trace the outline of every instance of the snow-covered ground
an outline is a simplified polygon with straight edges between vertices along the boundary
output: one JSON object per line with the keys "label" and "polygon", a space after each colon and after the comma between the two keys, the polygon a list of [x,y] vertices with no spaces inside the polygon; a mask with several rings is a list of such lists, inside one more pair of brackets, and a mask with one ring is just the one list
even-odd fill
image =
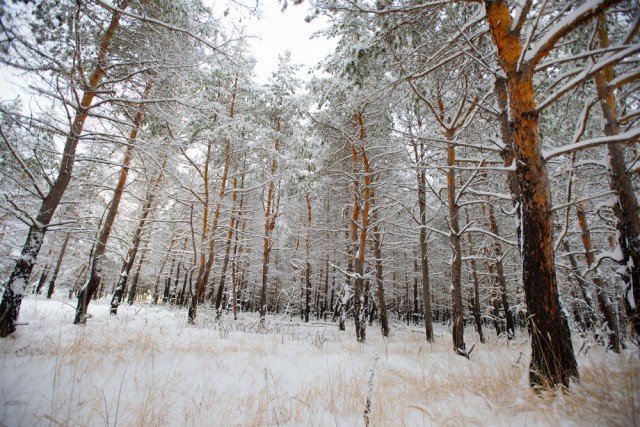
{"label": "snow-covered ground", "polygon": [[[435,345],[426,344],[421,328],[394,324],[391,337],[385,341],[375,326],[368,328],[367,344],[357,344],[352,325],[343,333],[331,322],[300,323],[297,318],[270,317],[266,332],[259,332],[256,316],[242,313],[237,321],[226,315],[217,323],[213,312],[200,308],[196,326],[186,324],[186,311],[150,305],[121,306],[118,316],[109,316],[107,301],[92,302],[89,312],[93,315],[86,326],[72,326],[75,301],[51,301],[29,297],[22,304],[20,322],[29,322],[8,338],[0,340],[0,426],[364,426],[367,401],[370,407],[369,426],[572,425],[640,425],[640,359],[636,349],[619,356],[576,338],[573,345],[579,354],[581,380],[566,393],[535,395],[527,385],[528,341],[523,336],[513,344],[491,336],[487,344],[478,343],[469,360],[452,353],[448,329],[440,325]],[[472,332],[465,331],[468,344],[476,338]]]}

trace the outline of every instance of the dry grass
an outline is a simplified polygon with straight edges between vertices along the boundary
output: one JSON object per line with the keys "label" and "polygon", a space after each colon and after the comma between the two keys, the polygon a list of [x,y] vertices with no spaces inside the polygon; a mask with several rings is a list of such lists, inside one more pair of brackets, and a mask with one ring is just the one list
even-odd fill
{"label": "dry grass", "polygon": [[440,330],[435,345],[425,343],[421,331],[397,325],[390,339],[384,339],[371,327],[367,344],[357,344],[352,330],[338,333],[336,325],[317,323],[305,325],[272,319],[262,334],[254,317],[248,316],[236,322],[227,318],[216,324],[204,314],[198,326],[186,325],[184,312],[167,312],[159,307],[126,308],[117,318],[108,316],[105,305],[94,304],[94,317],[85,328],[70,325],[69,307],[30,303],[23,310],[31,325],[0,344],[0,418],[6,425],[121,426],[291,426],[363,426],[367,397],[371,398],[370,426],[407,426],[430,425],[454,426],[493,425],[586,425],[637,426],[640,413],[639,357],[629,352],[619,357],[596,347],[579,358],[581,379],[567,392],[535,395],[527,385],[528,343],[524,340],[510,344],[494,339],[487,344],[478,345],[470,360],[454,355],[445,329]]}

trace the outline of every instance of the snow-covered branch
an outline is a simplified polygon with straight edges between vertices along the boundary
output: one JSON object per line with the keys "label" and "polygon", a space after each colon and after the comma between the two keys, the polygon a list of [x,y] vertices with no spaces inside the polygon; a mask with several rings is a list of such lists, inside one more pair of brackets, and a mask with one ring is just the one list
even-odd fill
{"label": "snow-covered branch", "polygon": [[635,128],[625,132],[621,133],[617,135],[600,137],[586,140],[571,144],[552,150],[544,150],[542,154],[545,161],[547,161],[553,158],[566,154],[591,148],[607,144],[630,143],[640,139],[640,128]]}

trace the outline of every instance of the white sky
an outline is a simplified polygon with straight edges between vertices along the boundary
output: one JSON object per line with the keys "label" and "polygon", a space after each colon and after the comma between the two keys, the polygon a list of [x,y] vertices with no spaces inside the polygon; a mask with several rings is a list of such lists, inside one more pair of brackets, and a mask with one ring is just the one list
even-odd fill
{"label": "white sky", "polygon": [[[252,17],[241,22],[246,26],[247,36],[254,36],[249,39],[252,55],[256,58],[257,62],[255,69],[257,83],[266,83],[272,72],[277,71],[278,56],[287,50],[291,52],[293,64],[303,65],[298,76],[303,79],[307,79],[309,70],[331,53],[335,45],[335,41],[327,40],[322,37],[311,39],[312,34],[326,26],[326,20],[318,18],[307,24],[304,19],[307,15],[307,3],[297,6],[290,5],[284,13],[281,12],[281,4],[275,0],[262,0],[261,5],[261,18]],[[12,99],[20,94],[26,99],[24,91],[18,88],[15,82],[20,79],[20,72],[2,67],[0,71],[0,99]],[[212,4],[214,0],[204,0],[204,4]]]}
{"label": "white sky", "polygon": [[306,78],[310,69],[332,52],[336,42],[326,39],[322,36],[310,40],[313,33],[326,27],[326,20],[318,18],[307,24],[304,19],[307,14],[307,3],[297,6],[289,5],[285,12],[281,14],[281,5],[275,0],[263,0],[261,8],[261,18],[251,18],[245,22],[247,35],[256,35],[248,41],[253,55],[257,60],[255,71],[258,83],[265,83],[272,72],[276,71],[278,63],[278,55],[283,53],[287,50],[291,52],[293,64],[303,65],[299,77]]}

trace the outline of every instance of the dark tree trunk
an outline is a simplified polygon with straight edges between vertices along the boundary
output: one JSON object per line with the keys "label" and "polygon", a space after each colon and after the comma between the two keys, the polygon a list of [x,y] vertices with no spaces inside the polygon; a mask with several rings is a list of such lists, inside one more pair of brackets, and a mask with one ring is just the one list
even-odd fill
{"label": "dark tree trunk", "polygon": [[[510,340],[513,338],[515,331],[515,326],[513,316],[508,299],[506,281],[503,264],[503,254],[502,247],[497,237],[494,241],[494,254],[496,258],[496,262],[495,262],[497,278],[499,286],[502,305],[504,310],[506,325],[507,339]],[[500,235],[495,219],[493,205],[489,204],[489,219],[491,232],[496,236]]]}
{"label": "dark tree trunk", "polygon": [[[461,282],[462,262],[462,255],[459,220],[459,208],[456,197],[455,176],[455,149],[453,145],[450,145],[447,150],[447,165],[449,166],[447,174],[448,201],[449,207],[449,223],[450,243],[453,250],[451,269],[451,290],[453,319],[452,334],[454,351],[460,354],[464,354],[465,349],[464,336],[464,316],[462,300],[462,286]],[[447,135],[448,140],[452,139],[452,135]]]}
{"label": "dark tree trunk", "polygon": [[48,286],[47,295],[47,299],[51,299],[55,289],[55,285],[62,263],[67,247],[70,237],[70,233],[67,233],[59,254],[51,279]]}
{"label": "dark tree trunk", "polygon": [[306,199],[307,213],[307,233],[305,241],[305,268],[304,275],[305,297],[304,317],[304,321],[308,323],[310,315],[310,304],[312,287],[311,280],[311,263],[310,256],[312,232],[311,228],[312,226],[312,212],[311,197],[309,193],[307,193],[305,199]]}
{"label": "dark tree trunk", "polygon": [[418,193],[418,199],[420,214],[420,229],[419,233],[420,243],[420,262],[422,277],[423,299],[426,338],[431,344],[434,340],[432,320],[431,292],[430,287],[428,255],[427,237],[426,193],[426,175],[424,169],[419,172]]}
{"label": "dark tree trunk", "polygon": [[[473,295],[471,298],[471,308],[476,325],[476,327],[481,343],[486,342],[483,334],[480,304],[479,281],[477,271],[477,264],[474,257],[475,255],[473,241],[473,237],[471,233],[468,233],[469,251],[471,258],[470,263],[474,289]],[[467,218],[467,222],[469,222],[468,213],[465,211]]]}
{"label": "dark tree trunk", "polygon": [[384,292],[384,281],[382,259],[382,253],[381,249],[382,243],[382,238],[379,227],[377,223],[377,211],[374,211],[373,239],[375,263],[375,271],[377,298],[380,315],[380,323],[383,337],[389,337],[389,324],[386,304]]}
{"label": "dark tree trunk", "polygon": [[[617,201],[613,205],[613,210],[617,220],[616,226],[618,241],[623,257],[620,262],[621,268],[620,273],[626,286],[624,297],[626,311],[631,321],[636,337],[640,342],[640,213],[636,196],[627,168],[622,147],[616,144],[608,144],[609,162],[610,188],[617,193]],[[609,66],[595,75],[596,86],[603,114],[605,125],[604,131],[606,136],[618,135],[620,131],[617,108],[615,100],[615,88],[609,84],[615,78],[613,66]],[[598,17],[597,29],[600,47],[605,48],[609,47],[609,41],[605,14],[601,12]]]}
{"label": "dark tree trunk", "polygon": [[[133,122],[134,126],[129,136],[129,144],[126,149],[124,157],[112,198],[109,204],[106,217],[98,237],[90,266],[89,279],[78,295],[78,300],[74,324],[86,324],[88,306],[95,293],[100,287],[102,276],[102,269],[103,259],[107,244],[118,212],[119,206],[125,187],[129,170],[129,166],[134,154],[133,145],[135,141],[142,122],[143,112],[141,106],[136,114]],[[141,100],[146,99],[152,88],[152,84],[148,82]]]}
{"label": "dark tree trunk", "polygon": [[144,261],[147,251],[147,247],[142,252],[140,259],[136,268],[136,272],[134,275],[129,291],[127,301],[129,305],[133,304],[135,300],[137,290],[137,286]]}
{"label": "dark tree trunk", "polygon": [[[569,326],[560,306],[555,270],[552,236],[551,196],[547,173],[542,155],[538,129],[538,118],[533,81],[533,74],[538,61],[547,54],[548,50],[541,50],[530,62],[518,65],[523,52],[520,29],[513,29],[513,22],[507,0],[485,0],[486,17],[496,50],[498,61],[507,78],[511,134],[513,139],[516,172],[521,192],[523,281],[529,316],[529,324],[531,332],[532,357],[529,372],[529,379],[532,387],[546,389],[558,385],[568,386],[571,377],[578,377],[578,369],[572,345]],[[578,18],[586,20],[596,10],[589,10]],[[547,46],[549,50],[555,42],[551,40]]]}
{"label": "dark tree trunk", "polygon": [[[103,68],[107,62],[107,56],[109,48],[119,25],[120,12],[114,12],[109,25],[103,35],[98,46],[98,53],[95,67],[88,80],[88,88],[83,95],[66,139],[58,175],[49,192],[42,202],[36,220],[36,224],[30,227],[21,255],[6,285],[0,308],[0,337],[5,337],[15,331],[15,323],[18,317],[21,303],[31,272],[36,261],[44,239],[46,228],[50,223],[72,177],[76,149],[93,100],[97,92],[98,87],[106,73]],[[120,10],[128,8],[129,0],[123,0],[120,5]]]}
{"label": "dark tree trunk", "polygon": [[12,333],[16,330],[15,324],[19,314],[20,305],[28,283],[29,277],[34,265],[43,242],[45,232],[44,228],[33,226],[29,230],[28,236],[20,257],[13,271],[5,290],[0,307],[0,337],[5,337]]}
{"label": "dark tree trunk", "polygon": [[116,315],[118,307],[121,302],[126,291],[128,279],[136,258],[147,217],[151,209],[155,197],[153,191],[147,191],[145,202],[142,211],[141,217],[134,232],[132,247],[129,249],[120,274],[119,279],[113,294],[110,307],[110,314]]}
{"label": "dark tree trunk", "polygon": [[587,330],[591,330],[595,322],[595,318],[596,314],[593,300],[588,287],[589,285],[583,276],[573,253],[571,252],[571,248],[566,239],[563,243],[563,248],[566,253],[570,263],[572,273],[576,280],[580,289],[582,298],[587,307],[587,312],[582,316],[585,329]]}
{"label": "dark tree trunk", "polygon": [[165,304],[169,302],[169,299],[171,283],[173,275],[174,267],[175,269],[176,256],[174,255],[171,262],[169,273],[166,279],[165,278],[165,283],[162,302]]}
{"label": "dark tree trunk", "polygon": [[[616,311],[606,292],[607,284],[597,268],[594,272],[593,281],[596,287],[596,296],[599,307],[603,314],[609,330],[609,341],[608,346],[612,348],[618,355],[621,351],[621,344],[619,323]],[[581,229],[581,233],[587,264],[591,269],[595,261],[591,237],[585,213],[581,205],[577,205],[576,210],[579,224]]]}
{"label": "dark tree trunk", "polygon": [[33,290],[33,293],[39,295],[48,277],[50,269],[50,265],[48,265],[44,267],[37,285]]}

